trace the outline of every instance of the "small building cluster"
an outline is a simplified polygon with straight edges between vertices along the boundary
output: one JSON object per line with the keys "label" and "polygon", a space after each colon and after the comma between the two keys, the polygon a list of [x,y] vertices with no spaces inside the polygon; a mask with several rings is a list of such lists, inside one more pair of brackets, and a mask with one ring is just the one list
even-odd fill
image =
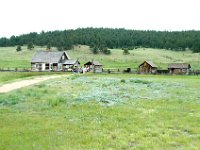
{"label": "small building cluster", "polygon": [[[69,55],[65,52],[53,51],[37,51],[35,55],[33,57],[31,61],[31,65],[32,71],[64,71],[85,72],[90,72],[88,71],[97,72],[101,72],[103,71],[102,64],[97,61],[91,60],[93,61],[89,61],[84,64],[84,67],[80,67],[80,63],[79,61],[74,59],[70,59]],[[184,63],[173,63],[168,65],[168,70],[159,70],[157,65],[155,64],[151,61],[145,61],[139,65],[138,68],[138,73],[143,74],[155,74],[160,73],[160,74],[164,73],[175,74],[189,74],[191,68],[190,64]],[[130,69],[125,71],[126,72],[130,72],[131,68],[127,68]]]}
{"label": "small building cluster", "polygon": [[168,65],[168,70],[159,70],[157,65],[156,65],[151,61],[144,61],[140,66],[139,64],[138,70],[140,74],[155,74],[159,72],[160,73],[178,74],[182,75],[184,74],[188,75],[186,74],[189,74],[191,68],[190,64],[184,63],[173,63]]}
{"label": "small building cluster", "polygon": [[102,64],[96,61],[88,61],[88,62],[84,64],[84,68],[80,67],[80,63],[79,61],[74,59],[70,59],[69,55],[65,52],[53,51],[37,51],[33,57],[32,56],[31,65],[31,70],[34,71],[74,71],[78,72],[80,68],[82,72],[86,71],[101,72],[102,72]]}

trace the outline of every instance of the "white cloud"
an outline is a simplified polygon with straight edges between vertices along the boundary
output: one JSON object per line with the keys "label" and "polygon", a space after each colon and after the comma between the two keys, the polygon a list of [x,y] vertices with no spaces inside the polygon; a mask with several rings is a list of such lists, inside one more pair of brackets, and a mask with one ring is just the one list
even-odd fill
{"label": "white cloud", "polygon": [[74,29],[80,27],[111,27],[135,29],[148,30],[189,30],[193,29],[200,30],[200,22],[199,18],[200,12],[198,0],[0,0],[0,16],[1,20],[0,27],[0,37],[23,34],[24,33],[45,31],[52,30]]}

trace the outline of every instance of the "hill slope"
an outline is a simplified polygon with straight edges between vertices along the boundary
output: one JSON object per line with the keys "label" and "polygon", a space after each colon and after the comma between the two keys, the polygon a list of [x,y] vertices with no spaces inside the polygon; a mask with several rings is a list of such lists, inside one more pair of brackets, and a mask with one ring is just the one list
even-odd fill
{"label": "hill slope", "polygon": [[67,50],[72,48],[73,46],[78,44],[83,45],[88,45],[94,47],[102,48],[104,47],[111,48],[141,47],[156,48],[163,49],[167,49],[176,51],[179,50],[183,51],[190,48],[194,52],[200,52],[200,31],[175,31],[171,32],[167,31],[142,31],[122,29],[102,28],[80,28],[73,30],[55,31],[51,31],[38,33],[34,32],[18,36],[11,36],[9,39],[5,38],[0,38],[0,45],[1,47],[21,45],[26,45],[32,43],[35,45],[43,46],[48,45],[62,49]]}
{"label": "hill slope", "polygon": [[[110,55],[99,54],[95,55],[91,52],[88,46],[77,46],[72,50],[67,51],[67,52],[71,58],[72,59],[79,59],[82,65],[86,62],[93,59],[98,61],[102,63],[104,66],[104,68],[124,68],[126,67],[137,68],[139,64],[140,64],[145,60],[151,60],[161,68],[159,69],[167,69],[167,65],[170,63],[190,63],[192,67],[192,69],[199,70],[200,70],[200,54],[198,53],[193,53],[190,51],[180,51],[176,52],[163,49],[140,48],[139,48],[135,50],[131,50],[129,55],[123,55],[123,50],[119,49],[113,49],[111,50],[112,54]],[[7,67],[13,68],[17,67],[18,68],[30,68],[30,62],[32,57],[37,50],[45,50],[45,47],[35,47],[35,49],[30,51],[25,48],[27,47],[22,47],[22,51],[18,52],[16,51],[16,47],[0,47],[0,68],[9,68]]]}

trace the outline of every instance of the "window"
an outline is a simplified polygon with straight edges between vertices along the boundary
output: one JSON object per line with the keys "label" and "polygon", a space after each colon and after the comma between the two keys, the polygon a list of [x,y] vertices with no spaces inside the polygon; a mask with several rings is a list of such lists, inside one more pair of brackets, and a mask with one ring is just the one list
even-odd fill
{"label": "window", "polygon": [[187,72],[187,69],[182,69],[182,72]]}
{"label": "window", "polygon": [[63,60],[65,60],[65,56],[63,54],[62,59]]}

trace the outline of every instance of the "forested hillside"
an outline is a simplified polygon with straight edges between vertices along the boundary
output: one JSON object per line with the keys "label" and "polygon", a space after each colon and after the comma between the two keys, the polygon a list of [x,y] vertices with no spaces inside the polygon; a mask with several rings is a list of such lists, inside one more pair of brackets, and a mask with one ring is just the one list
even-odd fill
{"label": "forested hillside", "polygon": [[188,49],[190,49],[194,52],[200,52],[200,31],[181,31],[177,32],[161,31],[142,31],[121,29],[99,28],[80,28],[75,30],[53,31],[37,33],[35,32],[18,36],[12,36],[9,38],[0,38],[0,46],[3,47],[21,45],[25,45],[31,43],[35,45],[41,46],[56,47],[59,49],[64,50],[71,49],[73,45],[81,44],[99,48],[103,47],[108,48],[131,48],[133,49],[138,47],[159,48],[181,51]]}

